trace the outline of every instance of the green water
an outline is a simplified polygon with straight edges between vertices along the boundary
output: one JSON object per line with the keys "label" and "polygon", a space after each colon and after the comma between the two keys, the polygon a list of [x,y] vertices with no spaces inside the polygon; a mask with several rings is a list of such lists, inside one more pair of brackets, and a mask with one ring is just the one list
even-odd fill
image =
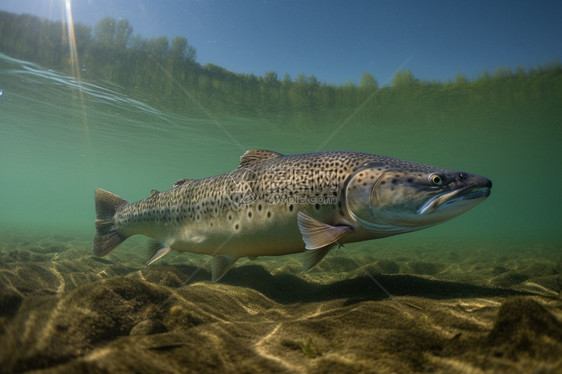
{"label": "green water", "polygon": [[127,94],[129,87],[113,87],[109,84],[79,83],[67,75],[0,54],[0,82],[3,93],[0,97],[0,210],[0,225],[6,229],[18,229],[31,232],[45,229],[93,234],[94,211],[93,190],[99,186],[132,201],[146,197],[152,189],[166,190],[179,178],[200,178],[230,171],[237,167],[240,155],[247,149],[269,149],[288,154],[326,150],[350,150],[374,153],[476,173],[490,178],[494,184],[490,198],[471,211],[447,223],[424,231],[384,240],[427,242],[452,239],[458,242],[479,241],[490,243],[522,242],[562,244],[561,183],[562,110],[560,104],[533,102],[521,105],[480,105],[459,103],[440,106],[426,98],[405,106],[378,100],[376,95],[363,106],[339,112],[282,113],[239,116],[185,109],[181,102],[190,103],[190,97],[174,97],[174,105],[162,104],[163,99],[144,95],[140,101]]}

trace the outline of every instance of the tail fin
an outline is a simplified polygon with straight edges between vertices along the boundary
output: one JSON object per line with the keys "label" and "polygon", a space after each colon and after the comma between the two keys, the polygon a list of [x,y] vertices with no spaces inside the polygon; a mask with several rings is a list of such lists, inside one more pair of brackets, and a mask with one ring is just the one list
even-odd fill
{"label": "tail fin", "polygon": [[95,195],[96,222],[95,220],[96,233],[93,240],[93,252],[95,256],[103,256],[109,253],[123,242],[128,237],[122,235],[117,232],[114,223],[114,217],[117,211],[130,203],[116,195],[102,189],[95,189]]}

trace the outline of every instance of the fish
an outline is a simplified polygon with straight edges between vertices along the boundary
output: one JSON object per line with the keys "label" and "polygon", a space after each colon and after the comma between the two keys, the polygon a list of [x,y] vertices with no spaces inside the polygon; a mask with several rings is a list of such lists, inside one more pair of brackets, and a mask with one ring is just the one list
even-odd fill
{"label": "fish", "polygon": [[490,195],[492,183],[488,178],[477,175],[375,154],[345,151],[328,151],[288,155],[268,150],[249,150],[241,156],[238,168],[230,172],[201,179],[180,179],[167,191],[152,190],[149,197],[132,204],[117,195],[99,188],[95,190],[96,230],[93,240],[93,254],[99,257],[107,255],[130,236],[141,234],[151,238],[151,257],[146,264],[150,265],[172,251],[211,255],[211,281],[218,282],[239,259],[246,257],[252,260],[260,256],[274,256],[303,253],[303,270],[308,271],[321,261],[334,246],[386,237],[416,231],[444,222],[465,212],[477,205]]}

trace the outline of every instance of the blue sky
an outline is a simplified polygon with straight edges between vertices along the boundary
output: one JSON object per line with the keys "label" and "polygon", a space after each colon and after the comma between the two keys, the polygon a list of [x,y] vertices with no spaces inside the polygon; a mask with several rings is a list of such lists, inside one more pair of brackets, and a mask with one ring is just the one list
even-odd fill
{"label": "blue sky", "polygon": [[[72,0],[73,20],[92,26],[103,17],[126,18],[143,37],[184,35],[197,51],[197,61],[202,64],[210,62],[236,72],[262,75],[267,71],[276,71],[281,79],[286,71],[294,78],[299,74],[314,75],[322,82],[341,84],[351,81],[358,83],[363,72],[372,73],[381,84],[399,68],[410,69],[418,79],[447,81],[460,72],[471,79],[477,77],[485,67],[491,73],[498,67],[532,66],[562,58],[562,1],[477,0],[463,1],[408,1],[374,0],[370,1],[294,0],[261,1],[248,0]],[[61,19],[64,0],[1,0],[0,9],[16,13],[28,13],[53,19]]]}

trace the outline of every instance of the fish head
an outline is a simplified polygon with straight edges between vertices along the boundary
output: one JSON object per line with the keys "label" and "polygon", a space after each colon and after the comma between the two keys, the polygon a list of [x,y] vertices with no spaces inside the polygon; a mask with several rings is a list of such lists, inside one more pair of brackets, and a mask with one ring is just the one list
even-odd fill
{"label": "fish head", "polygon": [[371,165],[358,170],[348,179],[345,190],[346,204],[349,215],[362,227],[381,236],[391,235],[418,230],[446,221],[463,213],[477,205],[489,196],[492,184],[488,179],[474,174],[432,167],[427,165],[403,162],[402,167]]}

